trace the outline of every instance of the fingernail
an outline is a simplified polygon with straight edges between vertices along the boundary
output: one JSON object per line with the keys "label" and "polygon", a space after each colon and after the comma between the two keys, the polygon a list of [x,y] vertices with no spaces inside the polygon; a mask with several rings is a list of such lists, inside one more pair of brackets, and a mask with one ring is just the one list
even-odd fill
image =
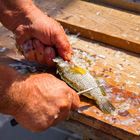
{"label": "fingernail", "polygon": [[72,60],[71,59],[71,53],[69,53],[65,55],[65,59],[68,61]]}

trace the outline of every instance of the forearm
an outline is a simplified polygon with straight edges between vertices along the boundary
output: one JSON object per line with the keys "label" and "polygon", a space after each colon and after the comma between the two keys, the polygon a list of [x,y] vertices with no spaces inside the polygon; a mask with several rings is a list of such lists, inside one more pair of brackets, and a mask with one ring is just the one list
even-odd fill
{"label": "forearm", "polygon": [[11,68],[7,65],[3,64],[0,64],[0,95],[3,96],[6,92],[10,86],[17,76],[17,73]]}
{"label": "forearm", "polygon": [[14,82],[19,81],[20,79],[20,74],[15,70],[9,66],[11,60],[10,59],[2,58],[0,56],[0,113],[4,113],[9,114],[12,112],[9,112],[14,110],[14,107],[12,106],[15,106],[13,102],[11,102],[13,95],[10,94],[10,97],[9,94],[9,90]]}
{"label": "forearm", "polygon": [[16,27],[20,24],[29,24],[30,21],[28,19],[26,15],[29,15],[27,14],[31,12],[29,11],[32,11],[35,7],[34,2],[33,4],[32,0],[0,0],[0,20],[4,26],[10,30],[14,31]]}

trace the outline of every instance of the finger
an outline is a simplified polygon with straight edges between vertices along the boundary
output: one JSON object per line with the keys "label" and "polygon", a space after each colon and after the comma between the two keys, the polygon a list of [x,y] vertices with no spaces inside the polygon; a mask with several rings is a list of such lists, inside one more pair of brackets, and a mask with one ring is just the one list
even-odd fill
{"label": "finger", "polygon": [[45,54],[44,58],[47,65],[48,64],[50,66],[54,66],[55,64],[53,61],[54,57],[55,59],[56,54],[54,48],[50,47],[46,47],[45,50],[44,56]]}
{"label": "finger", "polygon": [[27,60],[28,59],[30,61],[35,61],[36,57],[35,59],[35,52],[33,47],[32,40],[30,40],[28,41],[21,46],[22,51],[23,49],[23,54]]}
{"label": "finger", "polygon": [[68,102],[69,104],[66,108],[62,108],[59,114],[58,118],[56,118],[53,124],[55,125],[59,122],[64,120],[68,118],[70,114],[70,110],[74,110],[78,108],[80,103],[80,101],[79,97],[76,92],[72,89],[70,88],[67,92],[67,97],[65,98],[68,98]]}
{"label": "finger", "polygon": [[75,109],[79,108],[80,103],[80,99],[77,93],[72,89],[71,88],[72,97],[71,110],[75,110]]}
{"label": "finger", "polygon": [[25,26],[22,25],[18,26],[18,27],[15,31],[14,33],[16,38],[16,41],[17,45],[21,45],[25,43],[25,41],[30,39],[31,34],[29,28]]}
{"label": "finger", "polygon": [[39,40],[35,39],[33,41],[33,46],[35,50],[35,54],[36,58],[39,63],[44,64],[45,62],[44,57],[44,53],[45,47],[44,46]]}
{"label": "finger", "polygon": [[64,108],[60,110],[59,114],[57,114],[54,116],[54,120],[53,125],[55,125],[60,122],[68,118],[68,117],[70,113],[70,107],[66,107],[68,108]]}
{"label": "finger", "polygon": [[[59,116],[54,120],[53,124],[55,125],[59,122],[64,120],[69,117],[70,113],[70,110],[74,110],[78,108],[80,103],[80,101],[79,97],[75,91],[73,89],[69,88],[69,90],[67,92],[65,99],[67,98],[68,99],[67,103],[69,103],[67,105],[62,107],[60,111]],[[62,100],[61,103],[63,102]]]}
{"label": "finger", "polygon": [[66,110],[68,111],[64,111],[60,113],[58,117],[54,119],[54,121],[52,125],[54,126],[58,124],[60,122],[65,120],[69,117],[70,111],[71,110]]}
{"label": "finger", "polygon": [[60,30],[57,34],[56,32],[55,41],[55,45],[60,56],[65,60],[69,61],[71,58],[72,53],[72,49],[66,35],[65,36],[65,32],[62,30],[64,29]]}

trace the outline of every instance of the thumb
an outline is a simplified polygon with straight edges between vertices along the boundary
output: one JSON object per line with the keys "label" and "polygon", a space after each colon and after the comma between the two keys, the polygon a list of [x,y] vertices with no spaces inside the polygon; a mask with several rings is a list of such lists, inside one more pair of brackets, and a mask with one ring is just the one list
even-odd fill
{"label": "thumb", "polygon": [[79,108],[80,103],[80,99],[77,93],[73,90],[72,93],[72,99],[71,110],[75,110],[75,109]]}
{"label": "thumb", "polygon": [[59,55],[65,60],[69,61],[71,59],[72,51],[72,47],[71,47],[66,35],[65,34],[65,33],[62,29],[59,33],[58,35],[56,32],[55,39],[55,45]]}

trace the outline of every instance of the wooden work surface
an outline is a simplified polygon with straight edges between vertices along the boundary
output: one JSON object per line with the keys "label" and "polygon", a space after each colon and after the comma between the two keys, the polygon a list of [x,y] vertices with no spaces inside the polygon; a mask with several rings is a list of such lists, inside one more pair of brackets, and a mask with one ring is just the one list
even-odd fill
{"label": "wooden work surface", "polygon": [[[139,127],[140,129],[140,102],[139,95],[140,91],[139,82],[140,77],[139,73],[140,67],[140,63],[139,56],[131,53],[120,51],[112,47],[102,44],[95,42],[90,42],[89,40],[77,39],[72,44],[73,47],[82,49],[94,55],[94,57],[98,56],[95,67],[93,67],[93,70],[97,76],[103,77],[106,81],[109,86],[113,87],[113,92],[108,91],[108,94],[110,94],[110,99],[116,107],[121,106],[126,111],[120,112],[120,115],[105,115],[93,104],[91,100],[86,99],[82,97],[81,100],[81,106],[78,111],[71,114],[71,119],[75,120],[82,123],[86,125],[114,136],[119,138],[125,140],[139,139],[140,137],[135,135],[140,135]],[[15,50],[14,41],[12,35],[7,31],[2,28],[0,30],[0,47],[5,47],[10,48],[4,54],[17,59],[23,58],[18,54],[17,54]],[[115,72],[118,72],[119,76],[119,82],[115,77]],[[123,90],[119,89],[123,86]]]}
{"label": "wooden work surface", "polygon": [[106,4],[112,6],[116,8],[120,8],[124,10],[127,10],[135,12],[140,13],[140,1],[138,0],[89,0],[87,1],[94,2],[100,4]]}
{"label": "wooden work surface", "polygon": [[[115,48],[108,45],[81,38],[78,39],[70,37],[70,40],[73,47],[81,49],[89,53],[95,57],[95,64],[92,71],[94,75],[100,77],[105,81],[108,88],[106,91],[111,101],[115,106],[115,107],[120,109],[119,113],[112,115],[103,114],[95,105],[92,101],[85,98],[81,97],[81,106],[78,111],[71,114],[71,119],[86,125],[90,127],[118,138],[124,140],[139,140],[140,138],[140,79],[140,55],[121,50]],[[20,59],[21,57],[15,50],[14,39],[10,32],[9,32],[2,27],[0,29],[0,47],[4,47],[9,48],[4,52],[0,54],[1,55],[5,55],[9,56],[13,58]],[[56,4],[59,7],[55,2],[48,1],[49,5],[48,4],[48,9],[55,8]],[[112,24],[112,28],[116,28]],[[134,31],[137,35],[139,33]],[[43,6],[47,7],[44,3]],[[62,3],[65,1],[61,1]],[[128,37],[126,40],[130,38]],[[133,40],[133,36],[131,39]],[[72,28],[72,26],[69,27]],[[61,11],[63,14],[62,10]],[[140,17],[135,17],[138,18]],[[81,25],[83,24],[78,24]]]}
{"label": "wooden work surface", "polygon": [[49,0],[46,1],[42,0],[36,0],[36,1],[41,8],[50,15],[54,17],[66,28],[71,32],[74,33],[80,33],[81,36],[99,41],[128,50],[130,50],[134,52],[140,53],[140,16],[131,13],[127,13],[122,11],[99,5],[78,0],[53,0],[55,1]]}

